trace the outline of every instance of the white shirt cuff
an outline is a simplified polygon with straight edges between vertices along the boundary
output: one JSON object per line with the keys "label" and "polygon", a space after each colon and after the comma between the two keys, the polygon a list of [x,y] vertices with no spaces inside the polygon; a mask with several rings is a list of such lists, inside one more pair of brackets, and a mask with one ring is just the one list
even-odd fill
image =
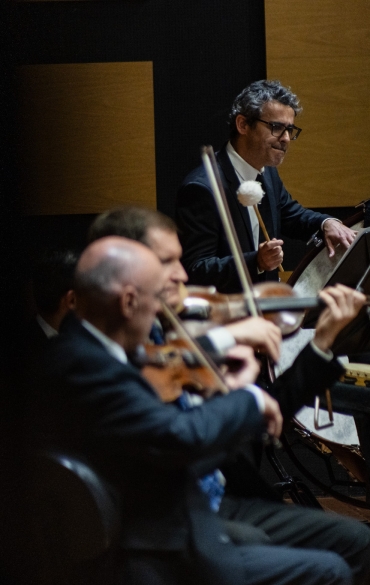
{"label": "white shirt cuff", "polygon": [[315,344],[313,339],[310,343],[313,350],[323,359],[328,362],[332,360],[334,356],[333,352],[330,350],[329,349],[325,352],[319,348],[315,345]]}
{"label": "white shirt cuff", "polygon": [[257,405],[258,409],[262,415],[265,411],[265,400],[264,398],[262,389],[257,386],[253,384],[248,384],[245,388],[245,390],[251,393],[255,398]]}
{"label": "white shirt cuff", "polygon": [[220,326],[221,327],[216,327],[212,329],[207,332],[207,337],[211,340],[212,344],[217,352],[221,354],[231,348],[235,346],[236,343],[234,338],[230,332],[224,327]]}
{"label": "white shirt cuff", "polygon": [[333,217],[329,217],[329,218],[324,219],[322,223],[321,224],[321,231],[323,231],[324,224],[329,220],[334,220],[340,223],[342,223],[342,221],[338,219]]}

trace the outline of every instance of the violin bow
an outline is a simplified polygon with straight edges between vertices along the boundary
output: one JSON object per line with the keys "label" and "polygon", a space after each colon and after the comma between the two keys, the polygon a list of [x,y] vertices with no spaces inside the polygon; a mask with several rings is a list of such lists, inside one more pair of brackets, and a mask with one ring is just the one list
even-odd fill
{"label": "violin bow", "polygon": [[231,216],[219,172],[214,152],[212,146],[203,146],[201,150],[201,154],[206,173],[211,186],[215,201],[225,233],[233,256],[240,281],[250,314],[254,317],[261,315],[256,303],[253,293],[253,283],[241,249],[240,245]]}

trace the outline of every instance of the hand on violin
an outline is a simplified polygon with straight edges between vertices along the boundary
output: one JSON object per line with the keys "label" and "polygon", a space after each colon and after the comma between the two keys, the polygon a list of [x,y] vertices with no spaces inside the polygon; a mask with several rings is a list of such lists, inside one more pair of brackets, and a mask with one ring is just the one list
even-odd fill
{"label": "hand on violin", "polygon": [[255,359],[253,348],[243,345],[237,345],[227,351],[226,356],[242,360],[243,364],[241,368],[234,372],[228,371],[224,376],[226,384],[230,390],[234,390],[245,387],[249,384],[254,383],[260,371],[260,363]]}
{"label": "hand on violin", "polygon": [[278,240],[274,238],[269,241],[261,243],[258,248],[257,258],[257,262],[259,270],[263,271],[270,271],[278,267],[282,262],[284,254],[283,255],[282,247],[284,243],[283,240]]}
{"label": "hand on violin", "polygon": [[270,395],[266,392],[262,390],[265,404],[265,409],[263,414],[266,426],[266,429],[269,436],[278,438],[281,434],[282,431],[283,419],[278,402]]}
{"label": "hand on violin", "polygon": [[351,229],[347,227],[341,223],[332,219],[330,219],[324,222],[323,231],[325,244],[328,250],[328,254],[331,259],[335,254],[335,247],[339,245],[343,246],[347,249],[352,243],[357,235],[358,232]]}
{"label": "hand on violin", "polygon": [[274,362],[278,362],[280,355],[280,346],[282,337],[280,329],[270,321],[265,320],[261,317],[250,317],[224,326],[231,334],[238,344],[249,345],[256,351],[260,351],[267,354],[272,358]]}
{"label": "hand on violin", "polygon": [[330,348],[339,332],[351,321],[356,317],[360,310],[365,304],[367,299],[365,295],[346,286],[339,284],[334,285],[336,286],[324,288],[318,295],[323,299],[327,306],[322,312],[317,322],[314,340],[315,345],[321,350],[326,351]]}

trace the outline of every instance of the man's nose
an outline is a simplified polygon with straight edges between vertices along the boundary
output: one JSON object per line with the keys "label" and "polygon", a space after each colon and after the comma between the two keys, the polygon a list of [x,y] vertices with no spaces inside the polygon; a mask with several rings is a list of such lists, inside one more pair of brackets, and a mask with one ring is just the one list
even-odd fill
{"label": "man's nose", "polygon": [[176,264],[174,272],[174,278],[178,281],[184,282],[184,283],[188,281],[188,276],[185,270],[180,261],[179,260]]}
{"label": "man's nose", "polygon": [[281,134],[279,139],[285,142],[290,142],[291,138],[289,133],[288,130],[289,129],[285,129],[282,134]]}

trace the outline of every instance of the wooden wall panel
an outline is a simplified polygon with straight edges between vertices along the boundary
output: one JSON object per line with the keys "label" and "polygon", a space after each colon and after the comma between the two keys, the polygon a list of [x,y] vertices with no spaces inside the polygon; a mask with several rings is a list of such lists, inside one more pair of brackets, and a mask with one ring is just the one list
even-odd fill
{"label": "wooden wall panel", "polygon": [[20,143],[22,178],[22,199],[25,212],[29,214],[73,214],[99,213],[112,206],[124,203],[131,203],[156,207],[153,82],[152,62],[133,62],[129,63],[102,63],[37,65],[23,66],[18,70],[20,97]]}
{"label": "wooden wall panel", "polygon": [[304,130],[296,143],[292,143],[289,154],[279,171],[288,189],[304,206],[312,207],[351,206],[370,196],[370,5],[368,0],[293,0],[265,0],[267,59],[267,75],[269,79],[278,79],[299,95],[304,110],[296,122]]}

